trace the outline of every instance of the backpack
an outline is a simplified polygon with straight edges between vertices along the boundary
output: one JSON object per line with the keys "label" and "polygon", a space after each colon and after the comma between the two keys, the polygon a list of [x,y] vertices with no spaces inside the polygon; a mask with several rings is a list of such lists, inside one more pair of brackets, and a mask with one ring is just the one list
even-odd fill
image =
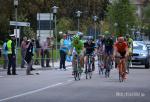
{"label": "backpack", "polygon": [[5,43],[5,47],[3,44],[3,50],[8,51],[7,43],[5,41],[4,45]]}

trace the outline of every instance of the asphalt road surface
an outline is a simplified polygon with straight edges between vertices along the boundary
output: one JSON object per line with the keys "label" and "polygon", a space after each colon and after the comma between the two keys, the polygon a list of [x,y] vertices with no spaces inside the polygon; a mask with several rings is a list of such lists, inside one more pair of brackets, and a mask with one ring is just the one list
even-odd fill
{"label": "asphalt road surface", "polygon": [[[124,82],[120,83],[118,79],[118,71],[115,69],[111,70],[111,73],[110,78],[105,78],[105,76],[103,75],[99,75],[97,70],[96,69],[91,79],[86,80],[83,72],[82,77],[80,81],[75,81],[71,73],[71,67],[70,69],[69,67],[67,71],[59,70],[49,70],[33,71],[34,75],[32,75],[26,76],[24,71],[20,71],[18,76],[5,76],[5,75],[0,77],[0,102],[150,102],[150,69],[143,69],[142,66],[136,68],[130,69],[130,74],[128,75],[128,79]],[[36,75],[37,71],[40,75]]]}

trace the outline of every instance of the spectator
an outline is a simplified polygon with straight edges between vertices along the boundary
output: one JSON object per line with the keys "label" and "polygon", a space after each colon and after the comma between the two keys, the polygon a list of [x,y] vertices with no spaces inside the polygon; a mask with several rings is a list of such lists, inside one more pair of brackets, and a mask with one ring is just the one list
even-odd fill
{"label": "spectator", "polygon": [[65,40],[67,40],[67,35],[65,34],[63,34],[63,37],[60,41],[60,69],[62,69],[62,66],[65,71],[66,69],[65,62],[68,49],[66,45],[65,47]]}
{"label": "spectator", "polygon": [[31,74],[31,70],[33,61],[32,59],[33,55],[33,50],[34,40],[32,39],[33,40],[28,40],[27,45],[27,49],[25,57],[25,60],[27,64],[27,68],[26,73],[27,75],[34,75],[32,74]]}
{"label": "spectator", "polygon": [[[11,38],[7,41],[7,43],[8,53],[7,51],[8,55],[8,59],[9,61],[8,62],[8,66],[7,75],[12,75],[10,74],[14,75],[18,75],[16,73],[16,59],[15,46],[15,40],[16,38],[14,34],[10,35]],[[10,69],[12,66],[12,74],[10,70]]]}
{"label": "spectator", "polygon": [[[51,45],[50,43],[50,39],[52,38],[48,37],[45,39],[47,40],[42,43],[41,56],[42,57],[41,60],[41,66],[44,67],[45,67],[45,62],[44,64],[45,58],[46,60],[46,67],[50,67],[49,63],[50,61],[50,51],[49,53]],[[46,58],[45,57],[46,55]]]}
{"label": "spectator", "polygon": [[38,38],[36,40],[35,45],[36,43],[35,49],[36,57],[35,61],[35,65],[39,65],[40,63],[39,62],[40,52],[41,48],[40,43],[40,36],[38,36]]}
{"label": "spectator", "polygon": [[21,68],[25,68],[24,64],[25,66],[25,59],[24,59],[26,54],[27,46],[27,37],[23,37],[23,40],[21,44]]}
{"label": "spectator", "polygon": [[4,41],[2,49],[3,50],[2,53],[4,60],[3,68],[6,69],[8,65],[8,57],[7,50],[8,52],[7,44],[7,40],[5,38]]}

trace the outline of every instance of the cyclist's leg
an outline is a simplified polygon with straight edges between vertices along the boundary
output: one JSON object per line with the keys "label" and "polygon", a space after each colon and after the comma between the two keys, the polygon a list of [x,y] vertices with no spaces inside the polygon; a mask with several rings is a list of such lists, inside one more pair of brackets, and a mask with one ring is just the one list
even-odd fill
{"label": "cyclist's leg", "polygon": [[85,69],[85,74],[87,71],[87,57],[86,53],[84,57]]}
{"label": "cyclist's leg", "polygon": [[95,69],[95,59],[93,55],[92,57],[92,71],[96,70]]}
{"label": "cyclist's leg", "polygon": [[77,56],[73,55],[72,66],[73,70],[73,74],[76,70],[77,65],[76,67],[77,64],[76,61],[76,57]]}
{"label": "cyclist's leg", "polygon": [[127,70],[126,66],[127,68],[126,64],[126,60],[125,56],[126,52],[122,52],[121,55],[123,57],[122,62],[122,67],[123,77],[126,78],[126,68]]}

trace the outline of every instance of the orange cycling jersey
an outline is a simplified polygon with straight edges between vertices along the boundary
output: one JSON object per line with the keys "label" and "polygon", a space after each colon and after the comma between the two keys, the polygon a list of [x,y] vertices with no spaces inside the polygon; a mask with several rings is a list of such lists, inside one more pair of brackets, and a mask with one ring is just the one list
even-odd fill
{"label": "orange cycling jersey", "polygon": [[125,48],[128,48],[128,46],[126,42],[125,41],[123,42],[116,42],[114,46],[116,47],[118,52],[123,52],[127,49]]}

